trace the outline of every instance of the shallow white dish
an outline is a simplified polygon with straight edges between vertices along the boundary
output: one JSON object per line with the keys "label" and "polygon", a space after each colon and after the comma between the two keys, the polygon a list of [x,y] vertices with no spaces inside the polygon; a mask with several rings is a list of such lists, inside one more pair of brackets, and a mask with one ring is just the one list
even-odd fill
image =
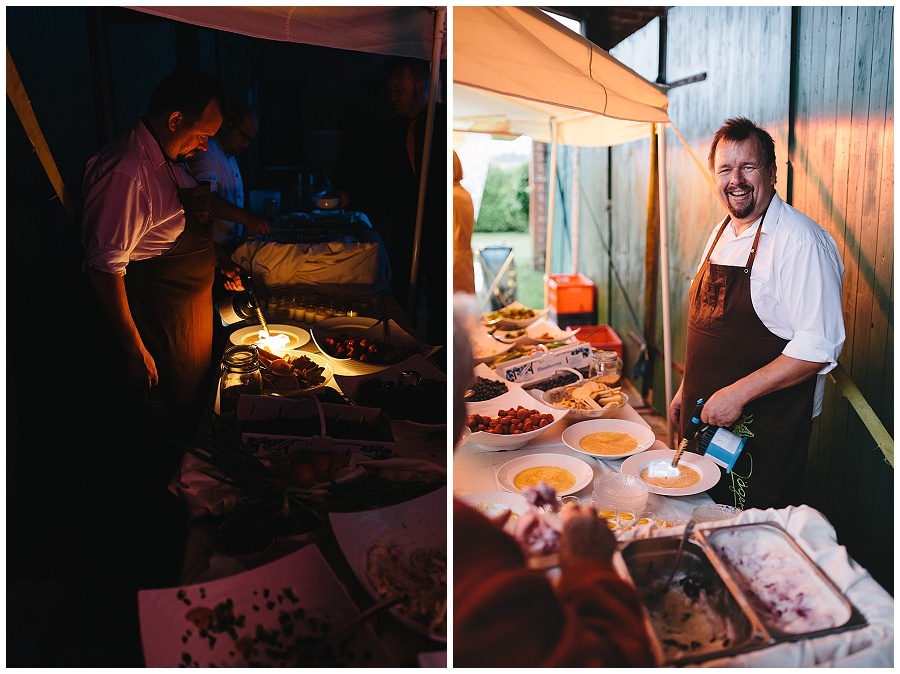
{"label": "shallow white dish", "polygon": [[484,364],[489,362],[512,349],[514,342],[505,343],[494,338],[489,333],[480,333],[470,336],[473,356],[474,361],[478,364]]}
{"label": "shallow white dish", "polygon": [[[576,423],[563,430],[562,440],[568,447],[582,454],[597,459],[608,459],[612,460],[625,458],[648,450],[656,440],[656,435],[649,427],[630,421],[618,419],[593,419]],[[580,441],[587,435],[602,432],[624,433],[635,439],[638,444],[634,450],[620,454],[611,455],[591,453],[581,448]]]}
{"label": "shallow white dish", "polygon": [[[528,318],[520,319],[500,318],[499,313],[500,310],[484,314],[482,320],[484,324],[503,330],[513,330],[525,328],[538,321],[549,313],[549,307],[540,310],[532,309],[534,315]],[[514,310],[531,309],[516,301],[515,301],[505,307],[506,310]],[[499,319],[496,323],[492,323],[492,320]]]}
{"label": "shallow white dish", "polygon": [[[684,452],[679,462],[688,465],[702,476],[699,482],[689,487],[675,489],[660,487],[644,482],[651,493],[667,496],[682,496],[698,494],[709,489],[718,483],[721,475],[719,467],[706,457],[690,452]],[[675,454],[675,449],[661,449],[648,451],[628,457],[621,466],[621,472],[640,478],[640,472],[649,464],[662,460],[671,462]]]}
{"label": "shallow white dish", "polygon": [[325,381],[312,387],[296,389],[275,389],[269,388],[268,384],[264,381],[264,394],[269,395],[277,395],[283,397],[289,397],[308,394],[328,386],[334,377],[334,370],[332,366],[324,356],[319,354],[302,351],[288,352],[289,357],[297,358],[303,356],[308,358],[317,365],[323,368],[321,375],[325,378]]}
{"label": "shallow white dish", "polygon": [[512,388],[508,392],[488,400],[471,403],[466,403],[466,415],[478,414],[493,417],[498,416],[499,411],[522,406],[528,409],[533,409],[543,414],[553,414],[554,420],[545,427],[525,433],[510,435],[502,435],[481,431],[468,433],[465,439],[474,443],[483,449],[492,451],[516,449],[525,445],[559,423],[566,417],[567,411],[551,408],[536,400],[529,394],[520,388]]}
{"label": "shallow white dish", "polygon": [[[421,355],[415,355],[401,363],[387,367],[381,371],[363,375],[335,375],[334,379],[346,397],[355,404],[359,405],[357,394],[360,385],[367,380],[378,379],[385,381],[396,381],[403,372],[411,371],[418,372],[423,379],[437,380],[446,382],[447,377],[445,373]],[[434,430],[447,427],[446,420],[440,424],[431,424],[405,419],[391,420],[415,428],[420,428],[424,430]]]}
{"label": "shallow white dish", "polygon": [[[430,493],[403,503],[378,509],[349,513],[331,512],[329,517],[336,540],[353,572],[369,594],[377,601],[381,600],[368,577],[367,566],[368,551],[375,541],[398,545],[403,558],[408,559],[410,553],[423,548],[431,549],[447,553],[447,487],[442,487]],[[389,610],[398,620],[411,629],[436,641],[446,641],[446,633],[437,633],[429,630],[427,626],[407,616],[395,607]]]}
{"label": "shallow white dish", "polygon": [[[139,590],[137,594],[141,635],[145,665],[153,669],[184,667],[188,661],[199,667],[304,667],[290,645],[300,635],[315,635],[311,619],[328,622],[335,630],[361,613],[316,544],[312,544],[279,559],[248,571],[181,587]],[[339,664],[349,667],[396,667],[397,663],[367,622],[353,628],[357,635],[352,655]],[[234,647],[237,640],[254,640],[259,629],[278,637],[278,645],[245,651]],[[200,630],[188,616],[192,611],[205,611],[212,626],[207,630]],[[241,618],[240,622],[223,620],[220,627],[215,607],[230,604],[230,609],[224,609],[220,615]],[[298,608],[304,609],[306,613],[298,616]],[[364,655],[367,650],[372,653],[368,659]]]}
{"label": "shallow white dish", "polygon": [[541,392],[539,399],[545,404],[556,409],[566,409],[570,410],[569,417],[570,421],[579,421],[601,419],[614,414],[618,410],[628,403],[628,397],[626,393],[619,392],[623,400],[621,404],[612,407],[595,409],[591,408],[578,408],[555,404],[553,400],[558,400],[563,398],[566,390],[577,388],[585,382],[577,382],[575,383]]}
{"label": "shallow white dish", "polygon": [[555,325],[546,320],[539,320],[526,327],[513,330],[497,329],[494,333],[494,338],[504,343],[528,345],[535,344],[546,344],[559,341],[565,341],[575,338],[576,332],[572,330],[562,330]]}
{"label": "shallow white dish", "polygon": [[[266,349],[278,356],[285,352],[299,348],[307,344],[311,337],[308,331],[297,326],[280,324],[267,324],[270,335],[286,334],[291,338],[286,347],[277,353],[273,350]],[[262,329],[259,323],[233,331],[230,336],[230,340],[233,345],[243,345],[256,344],[259,339],[259,333]]]}
{"label": "shallow white dish", "polygon": [[464,494],[456,497],[461,501],[476,510],[487,518],[494,518],[507,508],[512,514],[503,529],[511,533],[514,529],[515,518],[523,514],[528,509],[528,502],[523,494],[503,491],[495,492],[483,492]]}
{"label": "shallow white dish", "polygon": [[502,465],[498,470],[497,477],[499,485],[510,492],[523,493],[514,484],[515,477],[524,470],[541,466],[550,466],[562,468],[570,471],[575,475],[576,483],[568,489],[556,493],[559,497],[575,493],[590,484],[594,476],[592,467],[586,462],[581,459],[564,454],[542,453],[518,457]]}
{"label": "shallow white dish", "polygon": [[[366,336],[383,341],[383,327],[378,319],[366,317],[336,317],[316,322],[311,329],[312,340],[325,358],[332,364],[336,373],[357,375],[379,372],[395,365],[395,363],[383,364],[368,363],[349,358],[339,358],[329,355],[323,345],[326,338],[344,333],[351,337]],[[391,319],[389,323],[389,343],[399,347],[410,347],[427,357],[437,352],[442,347],[428,345],[416,339]]]}

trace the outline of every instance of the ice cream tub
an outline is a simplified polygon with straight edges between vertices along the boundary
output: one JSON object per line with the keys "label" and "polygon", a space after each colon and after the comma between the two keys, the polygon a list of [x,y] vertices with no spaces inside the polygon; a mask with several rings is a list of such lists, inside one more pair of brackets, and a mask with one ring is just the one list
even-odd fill
{"label": "ice cream tub", "polygon": [[806,554],[786,531],[775,523],[752,523],[702,530],[698,534],[753,610],[777,641],[812,637],[864,625],[866,621],[835,584]]}

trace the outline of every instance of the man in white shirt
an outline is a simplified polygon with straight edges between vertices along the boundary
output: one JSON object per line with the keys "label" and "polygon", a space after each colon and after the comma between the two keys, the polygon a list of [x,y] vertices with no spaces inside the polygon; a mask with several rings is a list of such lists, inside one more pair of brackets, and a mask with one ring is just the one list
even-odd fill
{"label": "man in white shirt", "polygon": [[196,179],[200,181],[209,181],[211,193],[210,203],[213,220],[213,236],[218,269],[232,281],[224,286],[230,290],[239,290],[236,276],[241,271],[231,258],[231,254],[248,234],[269,234],[270,226],[266,218],[245,208],[245,191],[237,158],[255,139],[259,129],[259,122],[256,113],[248,106],[236,106],[227,111],[222,125],[216,135],[210,139],[206,152],[198,153],[190,158],[189,164]]}
{"label": "man in white shirt", "polygon": [[[741,421],[752,434],[731,473],[726,475],[708,492],[715,500],[742,508],[783,506],[802,503],[802,490],[812,419],[820,413],[825,375],[835,367],[845,339],[841,301],[844,269],[835,240],[815,222],[786,203],[775,193],[776,173],[774,142],[769,134],[745,118],[729,119],[713,138],[709,159],[719,198],[730,214],[712,232],[690,291],[690,306],[684,379],[670,406],[670,419],[684,430],[698,400],[705,400],[701,415],[702,423],[727,428]],[[688,448],[697,451],[695,439]]]}
{"label": "man in white shirt", "polygon": [[147,113],[88,160],[85,173],[82,237],[86,255],[84,266],[111,327],[121,344],[129,379],[143,393],[153,418],[170,425],[175,432],[194,433],[203,404],[205,380],[211,373],[213,327],[211,295],[215,266],[209,223],[208,186],[192,177],[185,160],[196,153],[202,153],[222,122],[225,93],[217,79],[186,67],[170,74],[153,91]]}

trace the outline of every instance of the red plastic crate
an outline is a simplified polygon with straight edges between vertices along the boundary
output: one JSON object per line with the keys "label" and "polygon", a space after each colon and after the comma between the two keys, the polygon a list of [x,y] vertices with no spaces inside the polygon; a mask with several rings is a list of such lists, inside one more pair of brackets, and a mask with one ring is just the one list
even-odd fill
{"label": "red plastic crate", "polygon": [[593,348],[603,350],[608,350],[615,351],[624,361],[623,342],[612,328],[608,325],[593,325],[580,327],[576,331],[576,336],[579,341],[590,343]]}

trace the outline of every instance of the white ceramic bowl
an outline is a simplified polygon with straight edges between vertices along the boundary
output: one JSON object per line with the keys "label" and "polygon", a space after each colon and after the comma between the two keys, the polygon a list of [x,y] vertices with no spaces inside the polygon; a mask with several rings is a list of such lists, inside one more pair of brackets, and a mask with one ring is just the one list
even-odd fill
{"label": "white ceramic bowl", "polygon": [[[578,422],[568,427],[562,434],[562,440],[568,447],[579,453],[599,460],[606,459],[614,460],[629,457],[649,449],[656,442],[656,435],[648,426],[627,420],[615,419],[597,419]],[[633,437],[638,444],[632,451],[611,455],[591,453],[583,449],[580,443],[585,436],[602,432],[622,433]]]}
{"label": "white ceramic bowl", "polygon": [[611,407],[597,409],[567,406],[560,403],[561,400],[567,397],[567,392],[584,385],[583,381],[542,392],[540,399],[543,403],[553,408],[562,410],[566,409],[570,410],[569,421],[580,421],[592,419],[600,419],[612,415],[629,401],[626,393],[619,392],[622,398],[622,403]]}
{"label": "white ceramic bowl", "polygon": [[516,342],[502,342],[494,338],[489,334],[485,332],[471,335],[470,338],[474,360],[476,364],[488,363],[499,356],[511,350]]}
{"label": "white ceramic bowl", "polygon": [[[483,323],[501,330],[514,330],[526,328],[545,316],[549,313],[549,308],[545,308],[540,310],[532,309],[533,315],[527,318],[520,319],[502,318],[500,314],[501,310],[487,313],[483,315]],[[530,308],[516,301],[503,308],[509,310],[517,310],[528,309]]]}
{"label": "white ceramic bowl", "polygon": [[[361,385],[368,380],[377,379],[384,381],[397,381],[401,373],[409,371],[417,372],[424,379],[437,380],[446,382],[447,378],[446,374],[421,355],[416,355],[398,364],[390,366],[378,372],[362,375],[335,375],[335,381],[348,399],[356,405],[360,405],[358,398],[358,392]],[[410,427],[410,429],[420,429],[426,432],[446,428],[446,409],[443,409],[445,422],[438,424],[432,424],[406,419],[392,420],[392,427],[395,421],[399,424]],[[365,407],[380,407],[380,405],[361,405]]]}
{"label": "white ceramic bowl", "polygon": [[[363,362],[349,358],[340,358],[330,355],[325,342],[326,338],[345,334],[351,337],[365,336],[383,341],[383,327],[377,319],[366,317],[335,317],[316,322],[311,329],[311,333],[313,341],[321,353],[333,366],[336,374],[358,375],[379,372],[391,367],[397,363],[380,364]],[[442,347],[428,345],[416,339],[403,330],[395,321],[389,320],[390,333],[388,341],[395,346],[415,348],[419,354],[426,357],[435,353]]]}
{"label": "white ceramic bowl", "polygon": [[467,415],[478,414],[491,417],[497,417],[499,411],[522,406],[528,409],[533,409],[543,414],[553,414],[554,420],[545,427],[525,433],[510,435],[495,434],[482,431],[470,432],[465,438],[481,448],[490,451],[509,450],[519,448],[527,444],[561,422],[566,416],[567,412],[551,408],[536,400],[520,388],[514,388],[502,395],[485,401],[465,404]]}
{"label": "white ceramic bowl", "polygon": [[255,324],[250,326],[239,328],[230,334],[229,339],[233,345],[249,345],[254,344],[280,357],[293,350],[302,347],[310,341],[310,333],[306,330],[297,326],[280,324],[268,324],[269,334],[273,336],[284,334],[290,338],[284,349],[267,348],[260,340],[261,325]]}
{"label": "white ceramic bowl", "polygon": [[[288,398],[317,391],[328,386],[334,377],[334,369],[324,356],[319,354],[302,351],[289,351],[287,356],[293,358],[306,357],[318,366],[323,368],[321,375],[325,381],[313,387],[297,389],[275,389],[270,387],[268,383],[264,382],[264,391],[266,395],[275,395]],[[264,378],[268,378],[266,375],[264,370]]]}

